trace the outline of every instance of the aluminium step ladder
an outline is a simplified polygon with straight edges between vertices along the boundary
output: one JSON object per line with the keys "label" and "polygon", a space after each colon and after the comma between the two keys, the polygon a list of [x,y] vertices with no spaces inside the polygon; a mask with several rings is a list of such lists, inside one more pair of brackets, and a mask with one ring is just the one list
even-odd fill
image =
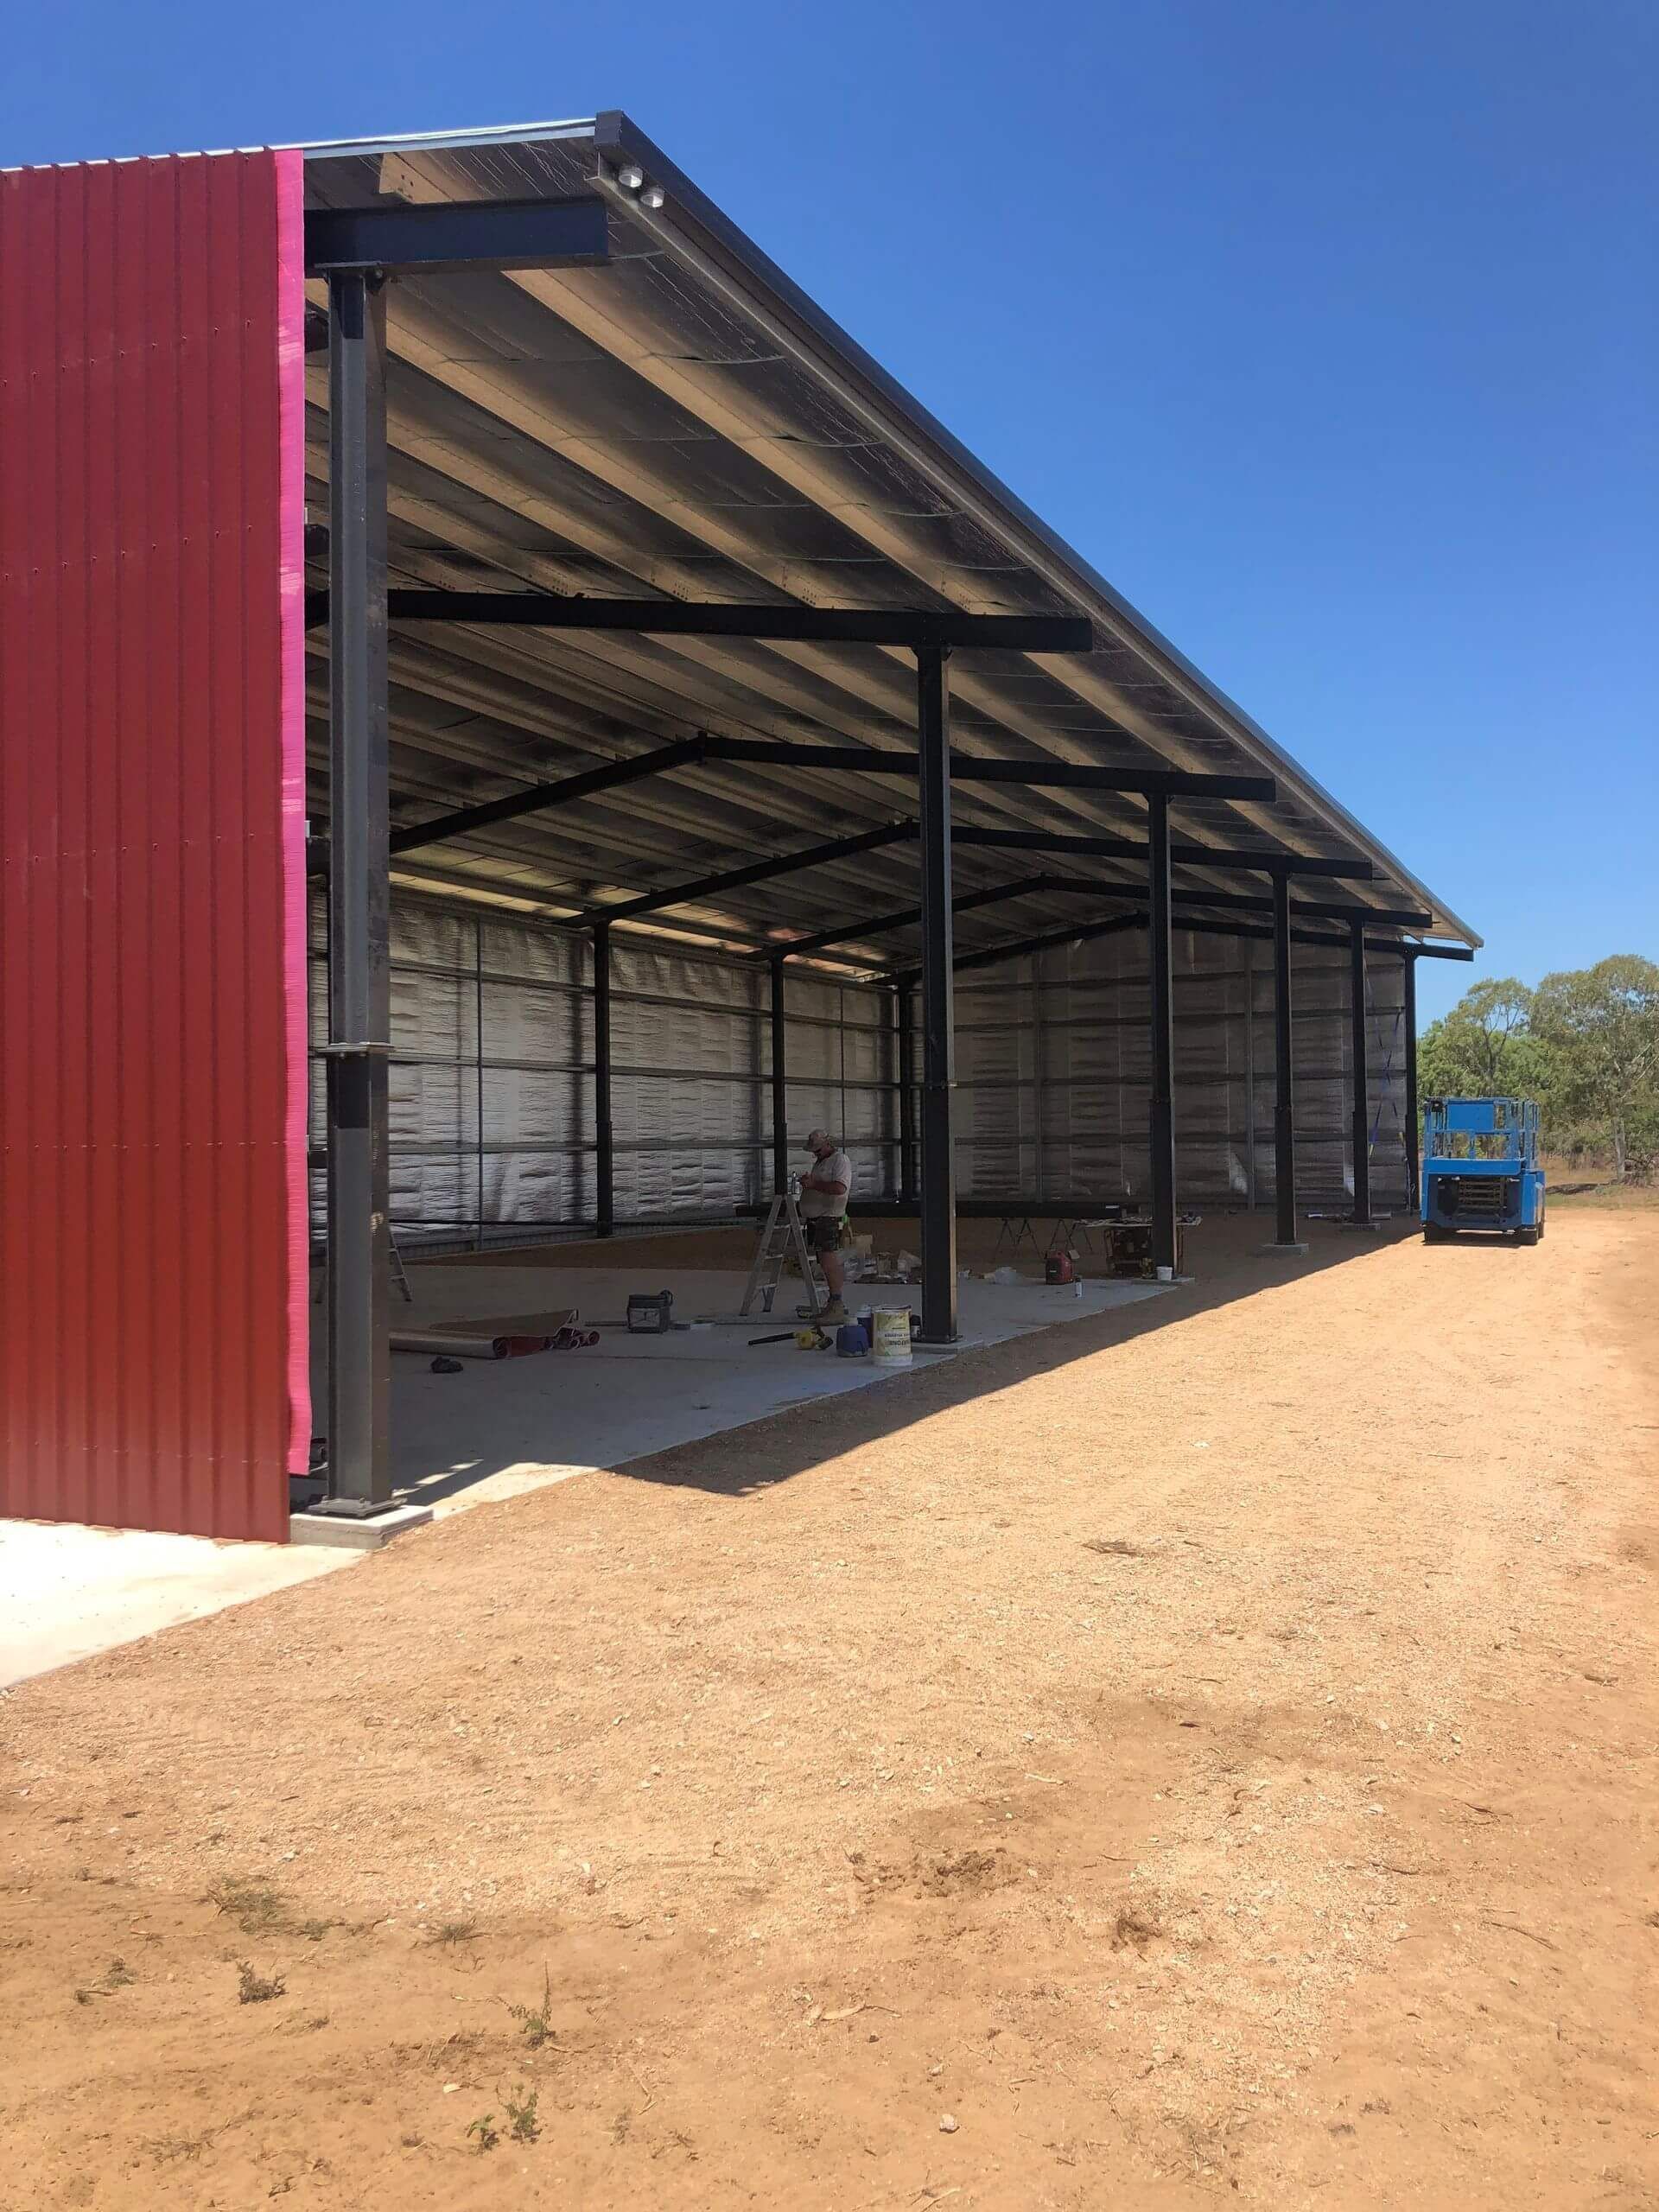
{"label": "aluminium step ladder", "polygon": [[[413,1294],[396,1233],[388,1229],[388,1253],[390,1277],[406,1303],[413,1304]],[[311,1294],[311,1304],[322,1305],[327,1281],[326,1263],[326,1243],[314,1245],[310,1255],[311,1267],[319,1269],[315,1284]]]}
{"label": "aluminium step ladder", "polygon": [[760,1313],[771,1315],[774,1297],[786,1262],[794,1258],[805,1291],[806,1318],[815,1322],[827,1302],[827,1291],[822,1294],[793,1190],[775,1196],[760,1235],[740,1312],[740,1318],[750,1319],[757,1294],[761,1299]]}

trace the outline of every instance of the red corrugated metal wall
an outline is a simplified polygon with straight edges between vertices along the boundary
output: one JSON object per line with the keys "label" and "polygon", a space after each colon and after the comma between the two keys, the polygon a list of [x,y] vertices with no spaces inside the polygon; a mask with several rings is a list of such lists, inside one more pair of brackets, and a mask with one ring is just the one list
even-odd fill
{"label": "red corrugated metal wall", "polygon": [[0,176],[0,1513],[221,1535],[287,1538],[287,1466],[306,1433],[303,1169],[302,717],[302,254],[299,156],[260,153],[26,171]]}

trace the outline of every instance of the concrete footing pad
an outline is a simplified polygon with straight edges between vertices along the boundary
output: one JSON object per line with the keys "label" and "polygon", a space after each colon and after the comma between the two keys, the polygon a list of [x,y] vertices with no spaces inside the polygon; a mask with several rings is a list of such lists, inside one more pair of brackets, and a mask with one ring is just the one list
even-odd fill
{"label": "concrete footing pad", "polygon": [[434,1519],[431,1506],[401,1505],[379,1514],[364,1518],[303,1512],[290,1515],[290,1539],[291,1542],[364,1552],[380,1548],[399,1535]]}
{"label": "concrete footing pad", "polygon": [[1271,1242],[1257,1249],[1261,1256],[1277,1257],[1306,1256],[1311,1247],[1305,1242]]}

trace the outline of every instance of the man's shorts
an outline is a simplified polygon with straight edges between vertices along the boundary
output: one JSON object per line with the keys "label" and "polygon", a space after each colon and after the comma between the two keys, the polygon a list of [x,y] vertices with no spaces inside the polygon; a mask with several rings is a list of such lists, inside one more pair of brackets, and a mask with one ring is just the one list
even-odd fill
{"label": "man's shorts", "polygon": [[831,1253],[840,1249],[847,1239],[848,1225],[843,1218],[830,1217],[814,1217],[803,1221],[803,1225],[809,1249],[815,1253]]}

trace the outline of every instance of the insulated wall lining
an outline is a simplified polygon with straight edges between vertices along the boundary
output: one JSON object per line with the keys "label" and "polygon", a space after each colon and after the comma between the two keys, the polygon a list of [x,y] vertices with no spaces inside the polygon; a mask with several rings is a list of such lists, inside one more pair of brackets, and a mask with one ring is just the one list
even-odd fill
{"label": "insulated wall lining", "polygon": [[[1058,948],[963,979],[956,989],[959,1191],[977,1197],[1035,1190],[1144,1200],[1148,1192],[1150,1043],[1147,938],[1138,931]],[[1274,1015],[1270,944],[1257,939],[1222,939],[1177,931],[1174,938],[1175,1114],[1178,1190],[1183,1203],[1266,1207],[1274,1199]],[[1348,951],[1294,946],[1293,989],[1299,1202],[1305,1206],[1339,1205],[1351,1193]],[[1372,1196],[1380,1209],[1405,1205],[1403,976],[1399,958],[1371,954],[1367,973]]]}
{"label": "insulated wall lining", "polygon": [[[391,1217],[403,1242],[467,1243],[592,1223],[596,1212],[592,955],[585,933],[501,918],[420,897],[397,895],[391,914],[392,1055],[389,1084]],[[770,982],[766,963],[688,954],[617,937],[612,943],[612,1111],[616,1221],[730,1217],[772,1192]],[[891,1187],[897,1148],[896,1069],[889,995],[869,987],[786,975],[787,1112],[792,1143],[804,1160],[804,1135],[817,1122],[844,1135],[857,1162],[861,1194],[879,1194]],[[319,898],[311,909],[313,1052],[327,1030],[326,908]],[[324,1096],[321,1061],[314,1059],[311,1092],[314,1234],[321,1235]]]}
{"label": "insulated wall lining", "polygon": [[[393,902],[391,1109],[392,1220],[406,1241],[478,1242],[590,1224],[595,1214],[592,948],[584,934],[401,895]],[[957,988],[957,1185],[963,1196],[1081,1193],[1143,1201],[1148,1184],[1149,1000],[1143,933],[1090,940],[963,977]],[[678,951],[613,938],[613,1117],[616,1221],[726,1218],[772,1192],[769,985],[766,964]],[[1174,942],[1178,1193],[1197,1206],[1268,1206],[1274,1198],[1273,988],[1269,944],[1178,932]],[[841,1135],[855,1163],[855,1196],[893,1195],[899,1185],[896,1011],[886,990],[785,970],[788,1128],[797,1160],[814,1123]],[[1339,1207],[1351,1196],[1348,953],[1297,946],[1294,972],[1299,1203]],[[1377,953],[1368,962],[1373,1198],[1381,1210],[1404,1205],[1402,976],[1400,960]],[[312,912],[314,1044],[327,1009],[321,902]],[[312,1086],[313,1146],[322,1141],[321,1065]],[[321,1175],[314,1173],[314,1222],[321,1224]]]}

